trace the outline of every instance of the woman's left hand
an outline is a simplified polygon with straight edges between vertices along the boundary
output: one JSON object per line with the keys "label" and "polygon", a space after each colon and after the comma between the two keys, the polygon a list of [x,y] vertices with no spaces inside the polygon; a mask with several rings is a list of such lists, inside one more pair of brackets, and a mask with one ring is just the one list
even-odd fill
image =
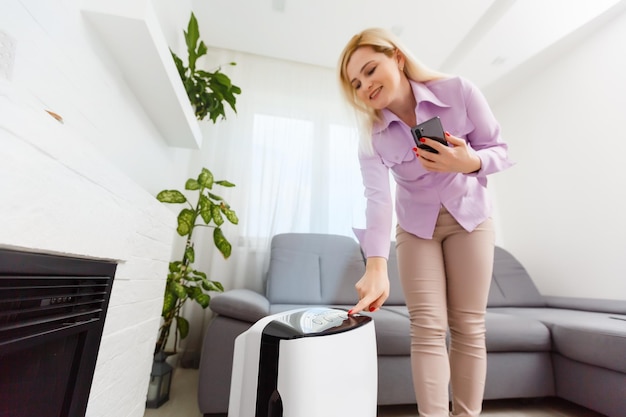
{"label": "woman's left hand", "polygon": [[440,153],[436,154],[416,147],[412,149],[426,170],[436,172],[452,172],[469,173],[477,171],[481,168],[481,160],[467,145],[465,140],[453,136],[446,132],[446,139],[450,146],[446,146],[433,139],[423,138],[425,144],[435,149]]}

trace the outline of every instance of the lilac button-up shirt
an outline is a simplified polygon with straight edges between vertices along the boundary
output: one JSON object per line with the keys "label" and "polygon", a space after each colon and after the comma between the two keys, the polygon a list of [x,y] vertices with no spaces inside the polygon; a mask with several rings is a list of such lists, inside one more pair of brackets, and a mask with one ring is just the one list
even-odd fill
{"label": "lilac button-up shirt", "polygon": [[417,104],[415,111],[417,124],[439,115],[445,130],[455,137],[464,138],[481,160],[481,170],[470,174],[428,172],[419,162],[412,149],[415,145],[410,128],[393,113],[385,108],[382,113],[383,120],[373,126],[372,134],[373,154],[369,155],[360,152],[359,158],[367,202],[366,215],[366,228],[354,230],[367,257],[389,257],[392,214],[392,205],[389,181],[390,169],[396,182],[396,210],[398,223],[402,229],[425,239],[432,238],[439,211],[443,205],[465,230],[471,231],[491,215],[491,205],[487,189],[487,175],[500,171],[512,165],[507,155],[507,146],[501,139],[499,125],[482,93],[466,79],[455,77],[423,83],[411,81],[411,85]]}

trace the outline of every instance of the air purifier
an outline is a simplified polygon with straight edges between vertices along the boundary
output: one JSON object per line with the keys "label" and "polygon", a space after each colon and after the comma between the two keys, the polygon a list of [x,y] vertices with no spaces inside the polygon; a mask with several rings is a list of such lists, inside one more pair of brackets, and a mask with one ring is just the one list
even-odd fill
{"label": "air purifier", "polygon": [[374,323],[370,317],[356,314],[348,316],[346,310],[320,307],[293,310],[263,318],[235,339],[228,417],[345,417],[350,416],[375,417],[377,413],[377,356]]}

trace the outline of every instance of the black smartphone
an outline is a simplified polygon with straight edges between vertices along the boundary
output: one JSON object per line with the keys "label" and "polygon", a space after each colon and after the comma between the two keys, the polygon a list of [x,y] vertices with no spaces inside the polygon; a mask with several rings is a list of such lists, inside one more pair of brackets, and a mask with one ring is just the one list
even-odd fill
{"label": "black smartphone", "polygon": [[449,146],[445,138],[445,133],[439,117],[436,116],[411,128],[412,133],[417,147],[432,153],[438,153],[438,151],[431,147],[419,141],[420,138],[425,137],[436,140],[444,145]]}

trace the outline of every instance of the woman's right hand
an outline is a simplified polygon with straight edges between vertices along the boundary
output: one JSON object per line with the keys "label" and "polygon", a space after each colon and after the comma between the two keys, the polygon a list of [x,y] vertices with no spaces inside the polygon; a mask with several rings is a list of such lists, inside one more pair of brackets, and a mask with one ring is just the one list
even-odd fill
{"label": "woman's right hand", "polygon": [[387,269],[387,259],[380,257],[372,257],[367,259],[366,271],[362,278],[355,284],[356,291],[359,297],[359,302],[347,312],[349,314],[354,314],[364,310],[373,312],[379,309],[389,296],[389,281]]}

